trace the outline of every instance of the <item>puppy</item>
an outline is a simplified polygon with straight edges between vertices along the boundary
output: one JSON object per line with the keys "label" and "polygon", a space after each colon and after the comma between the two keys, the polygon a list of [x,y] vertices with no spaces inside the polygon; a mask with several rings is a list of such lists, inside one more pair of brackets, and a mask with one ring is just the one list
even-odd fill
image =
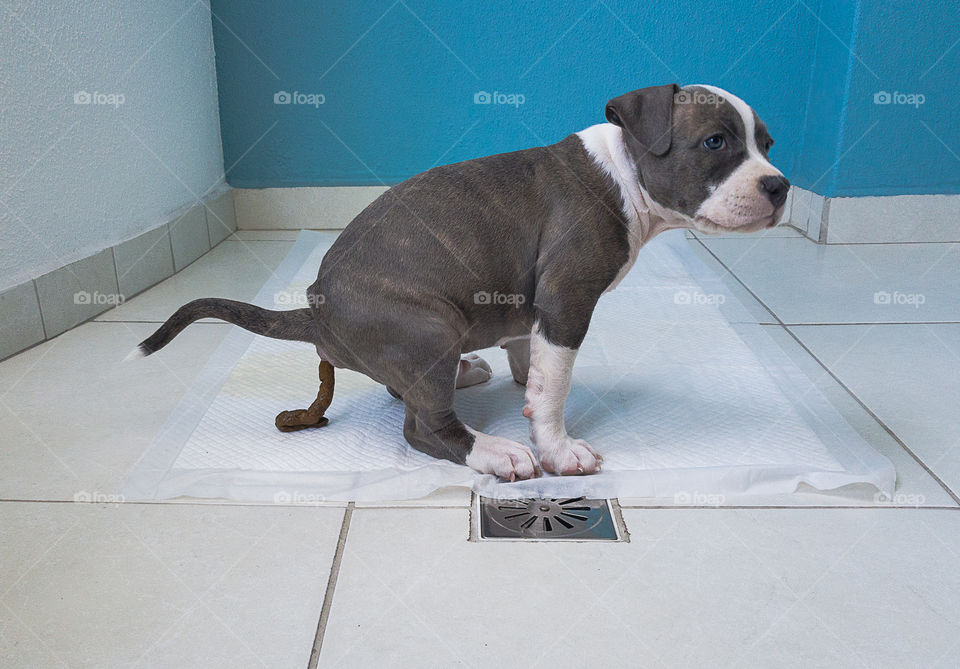
{"label": "puppy", "polygon": [[[404,436],[415,449],[512,481],[542,474],[587,474],[599,471],[603,458],[587,443],[568,434],[562,421],[572,367],[599,297],[621,282],[646,242],[665,229],[688,228],[703,232],[756,231],[777,224],[790,184],[767,158],[773,142],[763,122],[743,100],[716,87],[664,85],[640,89],[609,100],[605,113],[608,123],[593,126],[553,144],[434,168],[390,188],[352,221],[323,258],[317,279],[307,290],[309,308],[278,312],[227,299],[207,298],[185,304],[133,353],[154,354],[195,319],[215,317],[268,337],[312,343],[323,363],[360,372],[386,386],[405,405]],[[527,445],[476,431],[460,421],[453,409],[454,389],[488,380],[490,366],[470,352],[495,345],[506,347],[515,381],[526,385],[525,408],[535,452]]]}

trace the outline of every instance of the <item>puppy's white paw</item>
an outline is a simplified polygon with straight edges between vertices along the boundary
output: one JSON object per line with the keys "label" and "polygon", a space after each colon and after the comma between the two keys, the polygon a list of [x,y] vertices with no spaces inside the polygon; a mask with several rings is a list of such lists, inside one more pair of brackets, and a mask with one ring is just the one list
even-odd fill
{"label": "puppy's white paw", "polygon": [[520,443],[478,432],[468,428],[476,436],[472,450],[465,460],[468,466],[479,472],[493,474],[507,481],[523,480],[541,476],[542,472],[536,458],[531,449]]}
{"label": "puppy's white paw", "polygon": [[548,444],[537,444],[540,457],[540,463],[545,471],[558,475],[568,475],[591,474],[599,472],[602,466],[603,458],[584,440],[564,436],[556,442]]}
{"label": "puppy's white paw", "polygon": [[476,354],[471,353],[462,357],[459,363],[458,372],[456,380],[456,388],[461,388],[479,384],[488,381],[493,375],[492,371],[488,363]]}

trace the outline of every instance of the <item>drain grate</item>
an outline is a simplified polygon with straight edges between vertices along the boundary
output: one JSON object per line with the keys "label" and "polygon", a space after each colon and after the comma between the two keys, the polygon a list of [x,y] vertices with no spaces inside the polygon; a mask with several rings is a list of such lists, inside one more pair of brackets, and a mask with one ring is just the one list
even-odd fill
{"label": "drain grate", "polygon": [[478,503],[479,539],[578,540],[599,540],[616,541],[620,538],[609,500],[601,499],[588,499],[584,497],[529,499],[496,499],[480,497]]}

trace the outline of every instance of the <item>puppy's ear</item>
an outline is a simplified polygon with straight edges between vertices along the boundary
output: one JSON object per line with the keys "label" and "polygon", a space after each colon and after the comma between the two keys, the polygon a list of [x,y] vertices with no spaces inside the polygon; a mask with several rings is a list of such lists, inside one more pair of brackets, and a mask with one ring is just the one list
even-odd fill
{"label": "puppy's ear", "polygon": [[620,127],[647,151],[661,157],[669,150],[671,143],[671,131],[674,97],[678,90],[677,83],[643,88],[611,99],[606,106],[605,114],[608,121]]}

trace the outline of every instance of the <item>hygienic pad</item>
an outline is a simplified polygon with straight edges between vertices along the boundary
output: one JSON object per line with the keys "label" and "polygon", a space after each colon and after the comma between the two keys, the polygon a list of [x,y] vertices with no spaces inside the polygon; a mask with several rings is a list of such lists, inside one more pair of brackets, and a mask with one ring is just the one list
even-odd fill
{"label": "hygienic pad", "polygon": [[[186,496],[284,502],[338,500],[377,501],[417,498],[445,486],[462,485],[488,496],[679,497],[686,495],[737,495],[791,493],[801,482],[820,490],[865,482],[890,495],[896,477],[891,463],[862,440],[768,336],[711,270],[693,253],[681,230],[660,235],[641,250],[637,263],[617,289],[601,298],[577,361],[565,415],[569,434],[586,440],[605,457],[603,472],[593,476],[544,478],[510,483],[419,453],[402,439],[403,405],[381,386],[355,371],[338,370],[328,426],[283,434],[274,427],[274,417],[282,410],[307,407],[317,394],[317,357],[312,345],[266,339],[234,327],[125,483],[126,499],[153,499]],[[528,443],[528,422],[522,415],[524,389],[512,380],[504,350],[479,351],[495,372],[490,382],[455,391],[459,418],[474,429]],[[255,303],[274,309],[305,306],[304,291],[315,278],[319,262],[335,235],[305,231]]]}

